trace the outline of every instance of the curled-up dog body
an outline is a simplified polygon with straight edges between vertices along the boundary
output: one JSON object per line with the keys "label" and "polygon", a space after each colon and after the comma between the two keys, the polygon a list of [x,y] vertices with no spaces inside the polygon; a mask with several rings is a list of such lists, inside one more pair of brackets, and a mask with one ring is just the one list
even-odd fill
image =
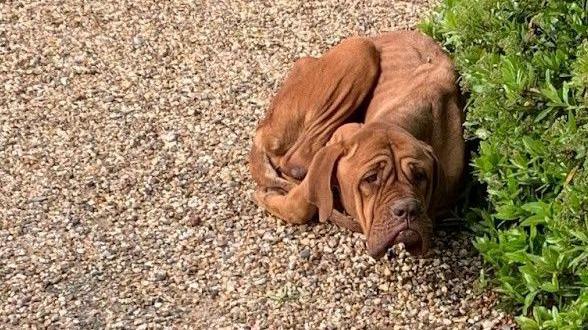
{"label": "curled-up dog body", "polygon": [[347,39],[318,58],[307,57],[300,59],[296,62],[271,103],[265,117],[258,126],[249,158],[251,173],[259,189],[288,191],[305,176],[314,154],[327,143],[334,131],[352,115],[372,90],[379,75],[379,56],[374,44],[367,39],[358,37]]}
{"label": "curled-up dog body", "polygon": [[433,224],[437,214],[454,203],[464,168],[464,142],[462,128],[463,116],[454,68],[450,59],[432,39],[415,31],[400,31],[385,34],[371,39],[379,55],[379,76],[370,97],[362,122],[344,124],[338,127],[327,144],[315,153],[305,178],[286,193],[274,190],[256,191],[256,200],[273,214],[291,223],[305,223],[317,215],[320,220],[347,218],[344,213],[354,220],[346,222],[348,228],[363,232],[366,237],[368,254],[379,259],[394,244],[403,243],[412,254],[424,254],[430,246]]}

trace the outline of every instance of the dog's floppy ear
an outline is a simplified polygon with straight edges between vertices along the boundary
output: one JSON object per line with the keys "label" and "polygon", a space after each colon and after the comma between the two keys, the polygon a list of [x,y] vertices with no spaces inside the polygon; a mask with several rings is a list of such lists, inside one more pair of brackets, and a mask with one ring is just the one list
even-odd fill
{"label": "dog's floppy ear", "polygon": [[327,144],[327,146],[330,145],[342,142],[346,139],[348,139],[360,129],[363,125],[362,123],[348,123],[339,127],[333,134]]}
{"label": "dog's floppy ear", "polygon": [[446,197],[446,193],[445,174],[442,167],[440,162],[433,149],[429,144],[422,143],[427,151],[429,155],[433,160],[433,166],[431,182],[430,197],[430,211],[434,211],[439,205],[441,200]]}
{"label": "dog's floppy ear", "polygon": [[310,166],[307,176],[304,181],[306,183],[307,195],[310,203],[314,205],[318,208],[319,218],[321,222],[326,221],[330,216],[333,210],[333,193],[331,189],[331,180],[335,166],[338,160],[344,154],[344,148],[342,143],[336,143],[324,147],[316,153]]}

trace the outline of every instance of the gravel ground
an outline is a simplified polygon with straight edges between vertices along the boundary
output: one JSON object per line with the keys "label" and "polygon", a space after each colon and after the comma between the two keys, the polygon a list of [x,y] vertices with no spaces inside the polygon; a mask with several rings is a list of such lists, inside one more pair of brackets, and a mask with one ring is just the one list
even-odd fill
{"label": "gravel ground", "polygon": [[366,256],[363,237],[327,224],[292,227],[266,214],[251,201],[252,183],[245,163],[254,128],[293,60],[303,55],[317,55],[346,36],[411,27],[430,4],[425,2],[382,1],[281,1],[271,4],[264,1],[68,1],[0,1],[0,328],[46,327],[61,328],[157,328],[166,326],[200,328],[424,328],[471,329],[510,328],[511,318],[495,308],[495,295],[481,289],[477,279],[482,264],[464,233],[439,233],[429,257],[415,260],[398,248],[396,259],[375,261]]}

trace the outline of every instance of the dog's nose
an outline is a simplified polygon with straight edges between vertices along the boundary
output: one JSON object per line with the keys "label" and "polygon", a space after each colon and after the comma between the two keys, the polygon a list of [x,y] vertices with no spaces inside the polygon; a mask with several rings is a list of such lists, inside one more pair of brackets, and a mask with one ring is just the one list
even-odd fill
{"label": "dog's nose", "polygon": [[294,166],[290,169],[289,173],[291,177],[297,180],[301,180],[304,179],[307,170],[302,167],[298,166]]}
{"label": "dog's nose", "polygon": [[413,220],[420,216],[423,212],[421,203],[417,199],[413,198],[406,198],[395,202],[392,206],[392,212],[394,216],[400,219]]}

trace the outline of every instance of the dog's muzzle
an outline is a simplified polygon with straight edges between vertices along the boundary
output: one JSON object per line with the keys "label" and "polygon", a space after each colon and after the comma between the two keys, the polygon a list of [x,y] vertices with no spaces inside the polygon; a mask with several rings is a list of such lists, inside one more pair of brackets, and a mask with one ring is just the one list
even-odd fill
{"label": "dog's muzzle", "polygon": [[423,238],[417,222],[422,220],[424,213],[424,209],[421,202],[414,198],[405,198],[395,201],[390,208],[390,215],[381,220],[374,223],[371,229],[368,237],[367,248],[369,254],[373,257],[377,259],[381,258],[391,246],[401,243],[405,245],[406,250],[412,254],[419,254],[423,253]]}

